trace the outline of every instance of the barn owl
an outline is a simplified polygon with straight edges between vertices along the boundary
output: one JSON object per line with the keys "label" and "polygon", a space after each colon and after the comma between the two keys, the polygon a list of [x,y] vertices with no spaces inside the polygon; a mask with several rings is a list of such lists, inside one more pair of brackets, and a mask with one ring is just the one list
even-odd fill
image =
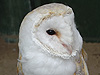
{"label": "barn owl", "polygon": [[39,7],[35,9],[26,15],[24,19],[21,24],[19,35],[19,57],[18,61],[17,66],[18,75],[89,75],[86,63],[85,63],[86,53],[82,48],[83,41],[81,36],[77,29],[76,30],[76,25],[74,21],[74,14],[72,8],[63,4],[57,3],[51,3]]}

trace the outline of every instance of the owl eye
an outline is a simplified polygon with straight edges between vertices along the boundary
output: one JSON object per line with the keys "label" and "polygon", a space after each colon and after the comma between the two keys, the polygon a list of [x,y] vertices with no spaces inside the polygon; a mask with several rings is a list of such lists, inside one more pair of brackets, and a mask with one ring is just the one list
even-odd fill
{"label": "owl eye", "polygon": [[46,31],[49,35],[55,35],[57,33],[52,29],[50,29]]}

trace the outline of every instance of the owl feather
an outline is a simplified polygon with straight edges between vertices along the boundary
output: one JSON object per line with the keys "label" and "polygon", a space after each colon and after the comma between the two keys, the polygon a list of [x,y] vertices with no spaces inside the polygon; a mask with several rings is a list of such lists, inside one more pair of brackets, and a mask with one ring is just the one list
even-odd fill
{"label": "owl feather", "polygon": [[22,21],[19,33],[19,57],[17,65],[17,69],[18,75],[89,75],[86,63],[85,64],[86,54],[85,50],[82,49],[82,47],[83,41],[81,36],[76,27],[76,25],[74,21],[74,13],[71,7],[67,6],[63,4],[55,3],[50,3],[52,4],[47,4],[39,7],[35,9],[26,15],[23,21]]}

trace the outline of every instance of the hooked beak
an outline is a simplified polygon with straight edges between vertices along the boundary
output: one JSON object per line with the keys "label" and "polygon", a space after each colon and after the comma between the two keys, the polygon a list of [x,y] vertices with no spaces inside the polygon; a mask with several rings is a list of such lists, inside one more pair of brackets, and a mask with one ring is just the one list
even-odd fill
{"label": "hooked beak", "polygon": [[63,43],[62,44],[64,47],[65,48],[68,50],[68,54],[70,54],[71,56],[72,52],[72,47],[67,45]]}

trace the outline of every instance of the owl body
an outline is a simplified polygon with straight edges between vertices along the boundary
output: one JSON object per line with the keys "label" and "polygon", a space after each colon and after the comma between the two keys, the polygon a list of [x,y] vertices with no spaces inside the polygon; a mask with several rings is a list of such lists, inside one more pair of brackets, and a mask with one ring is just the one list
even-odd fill
{"label": "owl body", "polygon": [[18,74],[21,75],[88,75],[88,72],[87,67],[82,54],[83,51],[81,51],[82,47],[82,42],[83,44],[82,38],[79,33],[76,27],[74,20],[74,14],[71,8],[62,4],[56,3],[52,3],[40,7],[34,10],[27,15],[24,19],[22,23],[20,28],[19,39],[19,61],[17,65],[18,69]]}
{"label": "owl body", "polygon": [[[36,52],[37,56],[34,56],[32,59],[26,60],[28,62],[23,62],[22,65],[24,75],[64,75],[68,74],[69,75],[73,75],[74,74],[76,70],[76,66],[74,62],[71,60],[65,60],[60,58],[44,55],[44,53],[39,52],[41,53],[37,52]],[[38,53],[40,54],[37,54]]]}

